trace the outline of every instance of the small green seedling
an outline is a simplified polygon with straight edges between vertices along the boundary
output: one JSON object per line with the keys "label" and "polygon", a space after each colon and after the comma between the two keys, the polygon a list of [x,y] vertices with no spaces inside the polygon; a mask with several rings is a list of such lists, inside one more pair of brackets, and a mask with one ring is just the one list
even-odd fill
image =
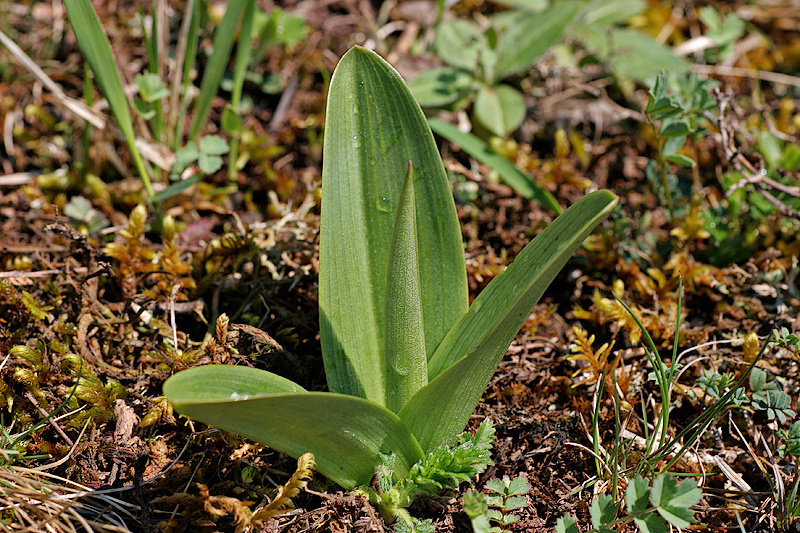
{"label": "small green seedling", "polygon": [[469,480],[484,471],[486,467],[492,464],[490,454],[495,432],[490,420],[485,419],[473,436],[466,432],[461,435],[455,446],[442,446],[414,465],[407,474],[399,477],[396,468],[396,454],[390,454],[383,456],[382,464],[377,468],[375,488],[366,486],[361,489],[389,522],[397,518],[399,527],[395,526],[397,531],[407,528],[421,533],[426,527],[426,522],[414,518],[405,510],[417,496],[424,495],[433,496],[443,489],[454,489],[461,483]]}
{"label": "small green seedling", "polygon": [[553,44],[560,38],[583,4],[579,1],[570,0],[556,3],[544,12],[536,13],[519,10],[506,11],[493,16],[485,28],[470,20],[456,18],[440,23],[436,31],[435,50],[446,65],[425,72],[410,82],[411,89],[423,107],[450,107],[462,108],[473,103],[473,118],[493,135],[502,137],[517,129],[524,119],[526,108],[523,96],[517,89],[501,81],[527,68]]}
{"label": "small green seedling", "polygon": [[654,133],[658,157],[649,164],[647,171],[649,179],[657,184],[660,178],[660,192],[664,197],[670,214],[674,216],[673,190],[677,190],[677,177],[670,172],[669,162],[684,167],[696,167],[696,161],[680,152],[689,138],[701,135],[706,131],[700,126],[704,113],[716,106],[711,94],[712,81],[699,79],[696,75],[687,75],[678,82],[680,91],[670,91],[668,76],[662,70],[649,92],[649,98],[644,114]]}
{"label": "small green seedling", "polygon": [[[472,491],[465,493],[464,499],[465,511],[470,518],[474,533],[501,533],[508,526],[518,522],[520,518],[510,512],[528,505],[526,495],[531,489],[527,479],[521,475],[513,479],[506,475],[501,479],[490,479],[486,484],[486,490],[493,494],[482,494]],[[499,525],[490,526],[490,521]]]}
{"label": "small green seedling", "polygon": [[752,391],[752,401],[751,405],[757,410],[766,410],[769,420],[776,419],[781,423],[795,416],[795,411],[791,409],[791,397],[783,391],[779,389],[778,384],[774,381],[767,382],[767,373],[763,370],[757,367],[752,369],[749,379],[749,384]]}
{"label": "small green seedling", "polygon": [[[619,526],[632,520],[642,533],[666,532],[669,528],[668,523],[678,528],[688,528],[693,518],[694,514],[690,507],[698,503],[703,494],[694,480],[688,479],[679,484],[672,475],[659,475],[650,487],[646,479],[638,476],[631,480],[626,491],[625,500],[627,515],[617,518],[619,509],[613,498],[607,494],[600,494],[591,502],[590,513],[593,528],[589,532],[608,533],[618,530]],[[566,514],[557,521],[556,533],[579,533],[579,529],[573,516]]]}
{"label": "small green seedling", "polygon": [[588,234],[615,206],[618,198],[608,191],[597,191],[579,200],[524,248],[504,273],[498,274],[469,307],[465,263],[455,206],[440,156],[422,111],[396,70],[374,53],[356,46],[342,58],[332,78],[328,100],[323,163],[319,293],[321,341],[329,392],[307,391],[294,382],[271,373],[243,366],[203,366],[180,372],[164,383],[164,394],[183,415],[238,433],[295,457],[310,451],[317,457],[317,470],[347,489],[368,485],[388,454],[393,456],[393,480],[410,477],[413,466],[455,444],[509,345],[545,289]]}

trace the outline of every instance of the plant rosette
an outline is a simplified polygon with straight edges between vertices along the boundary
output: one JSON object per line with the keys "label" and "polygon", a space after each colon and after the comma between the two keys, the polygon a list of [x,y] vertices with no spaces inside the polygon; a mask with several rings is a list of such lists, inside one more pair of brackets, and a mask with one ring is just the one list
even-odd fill
{"label": "plant rosette", "polygon": [[528,244],[511,264],[469,306],[465,263],[455,205],[439,153],[423,113],[398,73],[374,52],[356,46],[343,56],[330,82],[324,145],[319,294],[321,341],[329,392],[312,392],[281,376],[248,367],[208,365],[179,372],[164,383],[164,393],[181,414],[249,438],[295,457],[312,452],[320,472],[346,489],[368,484],[388,453],[394,455],[394,471],[399,478],[437,449],[456,442],[508,347],[539,298],[583,240],[615,206],[618,198],[609,191],[595,191],[575,203]]}

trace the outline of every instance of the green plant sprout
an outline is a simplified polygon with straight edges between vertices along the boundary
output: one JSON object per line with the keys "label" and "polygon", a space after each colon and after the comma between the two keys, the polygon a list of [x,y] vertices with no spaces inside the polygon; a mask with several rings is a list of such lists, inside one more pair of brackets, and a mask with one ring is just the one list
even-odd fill
{"label": "green plant sprout", "polygon": [[715,103],[710,93],[711,81],[698,79],[696,75],[688,75],[678,83],[681,89],[677,94],[669,89],[668,76],[663,72],[656,77],[655,82],[649,92],[648,102],[644,114],[655,135],[657,158],[648,165],[648,177],[652,179],[658,172],[661,183],[661,191],[666,201],[667,208],[671,216],[675,217],[675,206],[672,192],[677,189],[677,179],[670,171],[668,163],[673,163],[685,167],[695,167],[696,163],[692,158],[680,153],[688,138],[703,132],[699,124],[703,117],[703,113],[714,107]]}
{"label": "green plant sprout", "polygon": [[[672,475],[662,474],[655,479],[651,488],[645,478],[637,476],[629,482],[625,495],[626,515],[617,518],[619,507],[612,497],[606,494],[600,494],[592,502],[590,509],[592,527],[591,532],[608,533],[615,531],[618,526],[633,521],[642,533],[655,533],[669,531],[668,523],[678,528],[688,528],[693,518],[694,514],[690,507],[698,503],[703,495],[692,478],[679,483]],[[556,521],[556,533],[580,533],[574,518],[567,513]]]}
{"label": "green plant sprout", "polygon": [[[521,475],[513,479],[506,475],[501,479],[494,478],[487,481],[485,489],[493,494],[483,494],[473,491],[468,491],[464,496],[465,511],[470,518],[474,533],[500,533],[506,530],[506,526],[519,522],[519,517],[510,512],[523,507],[528,503],[525,494],[529,493],[531,488],[525,476]],[[490,522],[496,522],[498,526],[490,526]]]}
{"label": "green plant sprout", "polygon": [[522,10],[511,10],[492,16],[484,29],[473,21],[456,18],[441,22],[437,28],[434,46],[437,54],[447,66],[427,70],[408,84],[422,107],[447,107],[463,108],[472,103],[474,120],[493,135],[503,137],[518,128],[524,119],[526,108],[523,96],[517,89],[501,81],[527,68],[560,38],[583,4],[579,1],[571,0],[552,4],[545,12],[537,13]]}
{"label": "green plant sprout", "polygon": [[800,336],[790,332],[786,327],[781,327],[781,329],[773,331],[773,338],[768,343],[769,348],[782,347],[791,351],[796,355],[800,354]]}
{"label": "green plant sprout", "polygon": [[481,473],[491,464],[490,453],[495,434],[494,429],[489,419],[484,419],[473,437],[467,431],[459,437],[454,446],[445,446],[439,448],[414,465],[405,476],[399,476],[395,468],[396,462],[396,455],[392,453],[383,456],[381,465],[377,468],[375,488],[366,485],[360,489],[378,509],[385,518],[390,522],[397,518],[399,527],[395,526],[396,531],[404,529],[415,530],[419,533],[426,530],[430,521],[421,521],[411,516],[406,509],[419,495],[435,495],[442,489],[454,489],[462,482],[467,481]]}
{"label": "green plant sprout", "polygon": [[[197,56],[201,3],[191,0],[187,4],[176,50],[176,67],[167,81],[165,73],[167,50],[159,49],[159,43],[166,43],[166,28],[155,27],[145,39],[149,60],[148,71],[135,77],[134,81],[138,89],[138,97],[129,100],[123,90],[118,70],[107,39],[94,9],[88,0],[65,0],[65,7],[79,46],[123,134],[149,198],[155,204],[179,193],[200,179],[203,174],[178,182],[156,194],[151,182],[152,171],[145,162],[138,148],[129,103],[137,114],[147,121],[156,140],[179,152],[169,177],[176,181],[186,166],[194,161],[186,154],[194,151],[202,174],[214,172],[222,165],[208,163],[229,151],[228,143],[216,135],[210,143],[214,147],[206,149],[200,135],[209,117],[212,100],[222,85],[235,39],[239,39],[234,65],[233,81],[229,85],[232,97],[223,114],[223,129],[232,138],[229,173],[233,180],[237,170],[238,140],[242,130],[240,113],[243,84],[254,57],[259,58],[274,44],[293,44],[308,31],[303,22],[277,8],[269,18],[257,9],[254,0],[228,3],[223,18],[214,35],[212,51],[194,104],[191,122],[184,137],[185,114],[192,102],[194,91],[190,90],[190,75]],[[253,36],[257,36],[255,57],[251,52]],[[163,112],[165,101],[170,113]],[[181,149],[185,139],[188,145]]]}
{"label": "green plant sprout", "polygon": [[592,229],[615,207],[618,198],[608,191],[596,191],[578,201],[526,246],[504,273],[498,274],[469,307],[464,256],[455,206],[440,157],[422,111],[396,70],[374,53],[356,46],[343,56],[330,82],[324,151],[319,290],[321,342],[329,392],[305,391],[300,385],[268,372],[240,366],[202,366],[178,373],[164,383],[164,394],[180,413],[242,435],[296,457],[308,451],[316,455],[318,471],[347,489],[368,484],[388,454],[394,456],[392,468],[399,480],[409,476],[414,465],[456,442],[511,341],[548,285]]}

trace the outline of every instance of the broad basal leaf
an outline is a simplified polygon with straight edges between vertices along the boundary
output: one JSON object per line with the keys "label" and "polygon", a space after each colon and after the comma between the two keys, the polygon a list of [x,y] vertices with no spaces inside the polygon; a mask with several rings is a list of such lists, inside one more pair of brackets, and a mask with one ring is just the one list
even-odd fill
{"label": "broad basal leaf", "polygon": [[417,393],[400,412],[401,417],[417,437],[424,450],[428,451],[443,443],[449,443],[465,426],[475,406],[514,337],[547,287],[588,234],[616,205],[617,197],[609,191],[596,191],[578,201],[554,221],[523,249],[506,271],[496,276],[475,300],[469,310],[448,333],[429,362],[429,378],[431,382]]}
{"label": "broad basal leaf", "polygon": [[268,372],[251,368],[222,365],[208,365],[179,372],[164,383],[164,394],[179,412],[194,419],[249,438],[295,457],[310,451],[315,455],[319,472],[348,489],[368,483],[380,462],[380,453],[396,452],[398,471],[406,473],[412,465],[423,458],[420,446],[403,422],[392,412],[359,398],[331,393],[308,392],[292,382]]}
{"label": "broad basal leaf", "polygon": [[373,52],[357,47],[345,54],[332,77],[328,101],[323,161],[319,297],[322,346],[329,386],[332,391],[364,397],[385,406],[386,344],[386,294],[390,252],[396,212],[408,163],[412,161],[420,288],[426,355],[430,355],[467,306],[466,273],[459,226],[452,197],[441,160],[422,112],[397,72]]}

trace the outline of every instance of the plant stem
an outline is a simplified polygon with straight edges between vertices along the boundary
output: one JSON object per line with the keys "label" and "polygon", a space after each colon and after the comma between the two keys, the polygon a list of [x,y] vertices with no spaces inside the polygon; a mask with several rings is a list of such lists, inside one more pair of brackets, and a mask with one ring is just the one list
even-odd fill
{"label": "plant stem", "polygon": [[669,214],[670,214],[670,219],[674,218],[674,207],[673,200],[669,184],[667,166],[667,162],[664,156],[663,149],[663,145],[664,141],[659,134],[658,130],[650,114],[650,113],[645,112],[645,116],[654,133],[658,155],[658,160],[661,172],[662,185]]}

